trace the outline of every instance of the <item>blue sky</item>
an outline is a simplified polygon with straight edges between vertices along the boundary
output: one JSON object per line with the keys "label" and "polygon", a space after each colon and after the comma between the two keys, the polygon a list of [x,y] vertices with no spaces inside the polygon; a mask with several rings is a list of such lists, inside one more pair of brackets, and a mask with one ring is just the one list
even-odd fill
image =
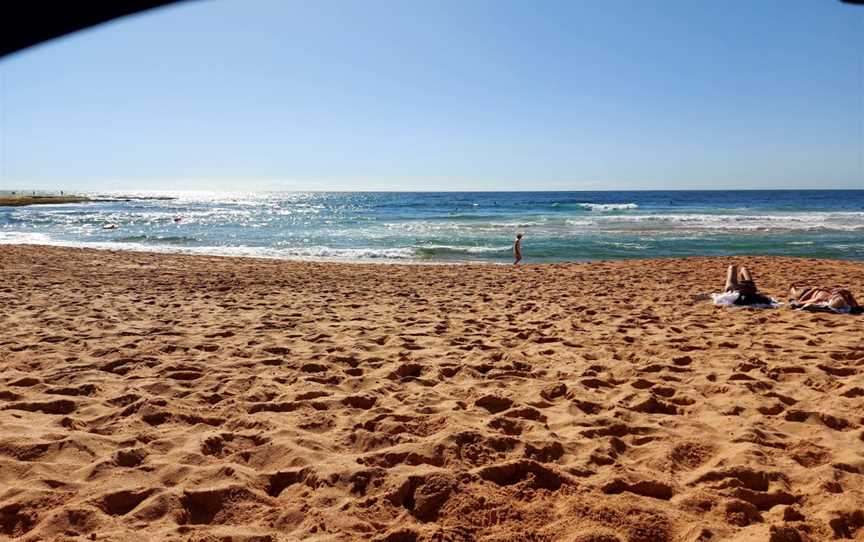
{"label": "blue sky", "polygon": [[347,0],[285,1],[197,0],[121,20],[0,59],[0,189],[161,189],[512,190],[786,188],[864,188],[864,8],[829,0],[603,0],[456,0]]}

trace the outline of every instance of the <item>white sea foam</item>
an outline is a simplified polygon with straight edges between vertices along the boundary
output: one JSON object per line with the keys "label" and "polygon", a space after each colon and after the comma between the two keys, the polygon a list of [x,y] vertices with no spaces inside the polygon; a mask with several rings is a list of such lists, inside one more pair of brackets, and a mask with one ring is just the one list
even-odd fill
{"label": "white sea foam", "polygon": [[640,207],[635,203],[614,203],[604,204],[583,202],[585,203],[578,203],[579,206],[590,211],[606,211],[629,210],[637,209]]}
{"label": "white sea foam", "polygon": [[145,243],[134,241],[74,241],[55,239],[45,234],[24,232],[0,232],[0,244],[30,244],[104,250],[121,250],[175,254],[189,254],[256,258],[337,261],[405,261],[418,260],[430,251],[472,254],[487,254],[505,252],[511,249],[511,245],[489,246],[427,245],[385,248],[381,247],[342,248],[325,246],[292,247],[230,246],[182,246]]}
{"label": "white sea foam", "polygon": [[603,242],[602,244],[619,248],[631,250],[645,250],[651,248],[647,245],[643,244],[628,242]]}
{"label": "white sea foam", "polygon": [[845,252],[860,252],[864,253],[864,243],[859,244],[830,244],[826,247],[831,248]]}
{"label": "white sea foam", "polygon": [[47,235],[42,233],[28,232],[10,232],[0,231],[0,244],[50,244],[50,237]]}
{"label": "white sea foam", "polygon": [[522,221],[460,222],[408,222],[381,224],[386,230],[409,232],[415,234],[444,234],[453,235],[455,231],[469,234],[501,234],[515,229],[528,228],[535,234],[552,234],[577,231],[606,231],[612,233],[621,231],[688,232],[720,233],[725,231],[745,233],[749,232],[832,231],[852,232],[864,231],[864,212],[804,212],[783,214],[726,214],[672,213],[650,214],[646,213],[609,215],[600,214],[567,218],[556,216],[534,218]]}
{"label": "white sea foam", "polygon": [[461,252],[473,254],[489,253],[502,252],[512,250],[512,245],[490,246],[469,246],[447,245],[422,245],[418,247],[418,249],[424,251],[443,251]]}
{"label": "white sea foam", "polygon": [[651,214],[625,215],[613,217],[598,217],[594,222],[601,228],[631,224],[634,228],[645,229],[655,228],[672,229],[683,228],[688,229],[757,231],[772,230],[819,230],[860,231],[864,230],[864,213],[856,212],[811,212],[805,213],[774,215],[766,214],[756,215],[682,214]]}
{"label": "white sea foam", "polygon": [[355,259],[410,259],[416,257],[416,249],[409,247],[387,248],[338,248],[322,246],[283,248],[279,252],[286,256],[290,256],[308,258],[328,258],[354,260]]}
{"label": "white sea foam", "polygon": [[132,242],[96,241],[90,242],[55,239],[41,233],[17,232],[0,232],[0,244],[28,244],[104,250],[125,250],[139,252],[172,253],[243,257],[314,260],[335,260],[342,261],[365,260],[408,260],[417,258],[417,250],[411,247],[391,248],[338,248],[322,246],[281,248],[254,246],[178,246]]}

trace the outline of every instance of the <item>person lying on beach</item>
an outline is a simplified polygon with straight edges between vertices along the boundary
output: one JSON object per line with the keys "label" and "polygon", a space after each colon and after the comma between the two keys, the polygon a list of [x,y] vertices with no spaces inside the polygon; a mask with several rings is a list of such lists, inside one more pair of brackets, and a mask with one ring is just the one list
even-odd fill
{"label": "person lying on beach", "polygon": [[720,294],[712,294],[715,304],[720,305],[757,306],[773,306],[777,303],[772,298],[765,296],[759,293],[756,285],[748,269],[742,266],[739,270],[735,264],[729,266],[724,287],[724,292]]}
{"label": "person lying on beach", "polygon": [[521,251],[521,245],[522,233],[517,234],[513,249],[514,251],[514,259],[515,257],[514,265],[518,265],[522,258]]}
{"label": "person lying on beach", "polygon": [[826,310],[844,313],[862,313],[862,308],[857,302],[850,291],[842,288],[829,288],[813,287],[793,284],[790,288],[790,306],[797,309],[808,310]]}

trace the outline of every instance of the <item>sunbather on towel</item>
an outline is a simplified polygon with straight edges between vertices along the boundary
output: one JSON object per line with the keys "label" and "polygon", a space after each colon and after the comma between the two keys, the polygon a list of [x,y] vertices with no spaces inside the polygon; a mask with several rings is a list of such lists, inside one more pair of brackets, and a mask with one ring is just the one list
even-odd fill
{"label": "sunbather on towel", "polygon": [[849,290],[841,288],[827,288],[793,285],[790,288],[790,306],[806,310],[829,310],[835,312],[850,313],[857,313],[863,310]]}
{"label": "sunbather on towel", "polygon": [[755,283],[748,269],[742,266],[739,270],[733,263],[727,270],[727,274],[724,292],[736,292],[739,294],[732,304],[739,305],[761,305],[770,306],[774,305],[774,300],[759,293]]}

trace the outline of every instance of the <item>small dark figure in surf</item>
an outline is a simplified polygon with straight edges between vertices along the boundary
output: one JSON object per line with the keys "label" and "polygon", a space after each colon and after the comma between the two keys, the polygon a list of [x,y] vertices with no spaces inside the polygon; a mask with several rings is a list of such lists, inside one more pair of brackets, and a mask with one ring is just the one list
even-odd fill
{"label": "small dark figure in surf", "polygon": [[174,223],[180,223],[182,219],[180,216],[177,216],[173,218]]}
{"label": "small dark figure in surf", "polygon": [[518,265],[522,259],[521,248],[521,241],[523,236],[520,232],[516,237],[516,239],[513,248],[514,256],[515,262],[514,260],[514,265]]}

